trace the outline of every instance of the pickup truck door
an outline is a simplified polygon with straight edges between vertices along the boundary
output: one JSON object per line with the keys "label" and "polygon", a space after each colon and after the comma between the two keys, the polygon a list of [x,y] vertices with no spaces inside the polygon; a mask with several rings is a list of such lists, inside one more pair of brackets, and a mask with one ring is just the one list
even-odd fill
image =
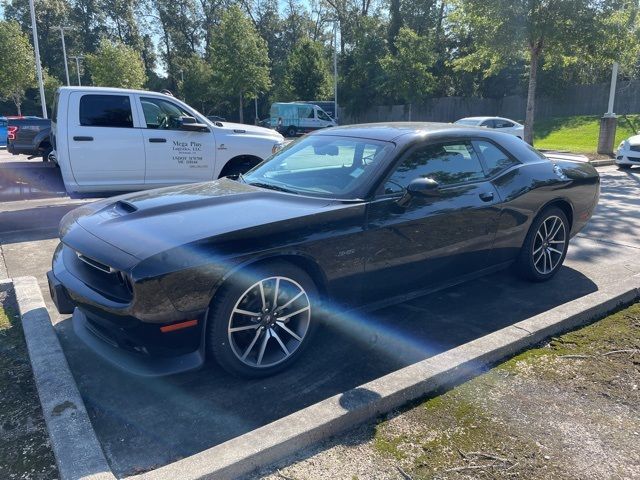
{"label": "pickup truck door", "polygon": [[212,180],[215,162],[215,137],[211,131],[186,131],[180,129],[181,117],[194,115],[178,104],[168,99],[139,95],[137,99],[137,104],[143,125],[142,131],[146,162],[145,184],[167,185]]}
{"label": "pickup truck door", "polygon": [[97,94],[82,92],[72,92],[69,98],[69,114],[67,118],[68,151],[71,170],[76,181],[80,185],[112,186],[115,191],[122,185],[142,185],[144,181],[145,160],[142,133],[137,127],[138,121],[136,110],[132,108],[134,100],[130,94]]}

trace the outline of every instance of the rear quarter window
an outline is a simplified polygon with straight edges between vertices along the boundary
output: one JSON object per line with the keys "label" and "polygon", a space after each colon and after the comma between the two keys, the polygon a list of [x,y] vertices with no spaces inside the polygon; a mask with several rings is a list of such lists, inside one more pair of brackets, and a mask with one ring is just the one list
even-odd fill
{"label": "rear quarter window", "polygon": [[107,127],[126,128],[133,128],[133,121],[130,100],[128,96],[114,95],[92,95],[83,95],[80,100],[79,112],[80,122],[81,126]]}
{"label": "rear quarter window", "polygon": [[511,167],[519,164],[520,162],[492,143],[488,141],[477,140],[473,142],[474,146],[481,156],[487,169],[487,176],[491,177]]}

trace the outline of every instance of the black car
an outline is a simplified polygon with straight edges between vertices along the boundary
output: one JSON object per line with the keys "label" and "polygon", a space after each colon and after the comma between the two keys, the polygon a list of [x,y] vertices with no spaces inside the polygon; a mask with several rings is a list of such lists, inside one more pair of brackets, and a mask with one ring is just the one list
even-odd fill
{"label": "black car", "polygon": [[318,313],[329,311],[338,320],[347,309],[382,306],[477,277],[513,264],[521,275],[534,281],[550,280],[563,264],[569,241],[589,220],[599,198],[599,175],[589,163],[550,160],[516,137],[484,129],[425,123],[353,125],[317,131],[294,142],[243,176],[125,195],[78,208],[63,218],[60,228],[61,243],[53,256],[53,271],[48,273],[52,296],[60,313],[73,313],[74,328],[79,337],[107,359],[137,374],[162,375],[198,367],[211,356],[226,370],[244,376],[266,376],[284,368],[299,356],[318,324]]}

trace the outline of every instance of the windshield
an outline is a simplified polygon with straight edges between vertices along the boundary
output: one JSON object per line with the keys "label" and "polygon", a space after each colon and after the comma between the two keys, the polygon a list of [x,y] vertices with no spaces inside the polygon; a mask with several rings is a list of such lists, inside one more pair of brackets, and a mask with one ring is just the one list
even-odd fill
{"label": "windshield", "polygon": [[392,143],[366,139],[322,135],[305,137],[294,142],[246,174],[242,179],[247,183],[276,190],[334,198],[357,198],[361,189],[376,171],[383,160],[394,147]]}

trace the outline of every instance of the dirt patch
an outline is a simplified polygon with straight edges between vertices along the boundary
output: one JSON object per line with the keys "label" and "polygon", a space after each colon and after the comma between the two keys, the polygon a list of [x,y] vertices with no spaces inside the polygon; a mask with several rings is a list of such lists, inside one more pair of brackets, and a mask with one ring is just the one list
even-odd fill
{"label": "dirt patch", "polygon": [[275,470],[261,472],[261,478],[270,479],[455,479],[504,479],[525,478],[548,479],[640,479],[640,307],[640,303],[591,325],[564,335],[538,348],[532,349],[461,385],[403,412],[396,412],[373,426],[363,427],[325,444],[313,451],[302,452],[294,464]]}
{"label": "dirt patch", "polygon": [[13,291],[4,285],[0,287],[0,479],[55,479],[58,475],[34,381]]}

